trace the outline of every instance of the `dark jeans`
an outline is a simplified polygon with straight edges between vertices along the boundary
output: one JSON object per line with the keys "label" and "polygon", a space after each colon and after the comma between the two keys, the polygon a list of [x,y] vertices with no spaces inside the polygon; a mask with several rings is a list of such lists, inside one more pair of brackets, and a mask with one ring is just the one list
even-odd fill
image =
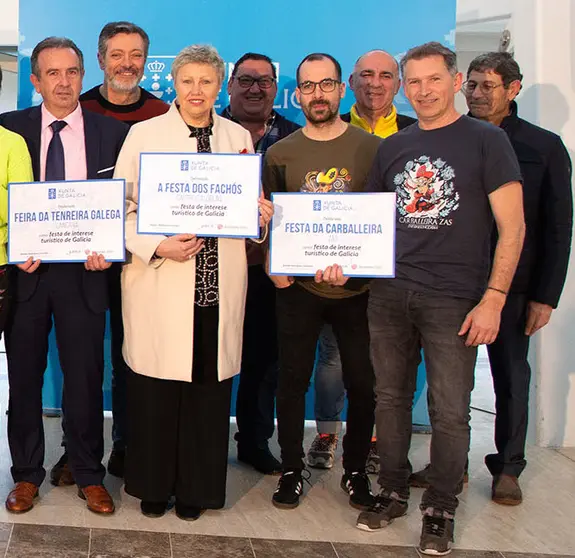
{"label": "dark jeans", "polygon": [[429,508],[454,513],[458,503],[456,495],[461,491],[470,438],[470,395],[474,385],[474,369],[478,349],[466,347],[458,332],[466,315],[475,305],[474,301],[435,294],[415,292],[396,286],[392,280],[379,280],[372,284],[368,311],[372,358],[376,379],[376,419],[377,443],[381,464],[379,483],[384,491],[395,492],[400,499],[407,499],[409,495],[408,478],[411,472],[408,454],[410,447],[412,427],[412,409],[420,354],[423,349],[427,375],[429,412],[432,428],[431,447],[430,488],[424,493],[421,504],[423,510]]}
{"label": "dark jeans", "polygon": [[338,434],[341,429],[341,415],[344,409],[345,397],[345,390],[342,377],[341,361],[337,342],[331,326],[325,325],[320,334],[318,346],[318,353],[314,379],[315,395],[315,404],[314,408],[318,434]]}
{"label": "dark jeans", "polygon": [[369,334],[366,311],[368,297],[366,293],[343,299],[328,299],[311,293],[296,283],[290,287],[276,291],[279,347],[279,377],[277,397],[278,433],[283,468],[303,469],[303,446],[305,411],[305,395],[310,383],[319,335],[324,323],[331,323],[340,350],[344,383],[348,398],[348,409],[346,433],[343,440],[343,465],[346,470],[363,471],[369,450],[374,420],[374,377],[369,355]]}
{"label": "dark jeans", "polygon": [[503,309],[500,330],[496,341],[488,349],[496,399],[495,443],[498,454],[487,455],[485,462],[492,475],[505,474],[519,477],[526,465],[525,448],[528,420],[529,390],[531,371],[528,363],[529,337],[525,335],[527,300],[527,296],[520,294],[510,294]]}
{"label": "dark jeans", "polygon": [[275,400],[278,372],[277,365],[278,353],[275,303],[276,305],[276,289],[261,265],[251,265],[248,269],[248,285],[244,323],[242,362],[236,404],[236,416],[238,431],[236,438],[241,446],[266,448],[274,430]]}

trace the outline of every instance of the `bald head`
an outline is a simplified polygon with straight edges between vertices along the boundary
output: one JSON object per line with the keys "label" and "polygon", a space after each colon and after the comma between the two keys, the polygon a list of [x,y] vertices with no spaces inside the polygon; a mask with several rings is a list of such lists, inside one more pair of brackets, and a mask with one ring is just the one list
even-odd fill
{"label": "bald head", "polygon": [[394,72],[396,76],[399,76],[399,65],[393,56],[386,51],[379,49],[374,49],[363,54],[358,58],[354,66],[354,73],[358,73],[365,67],[369,67],[370,65],[388,63],[389,66],[394,68]]}
{"label": "bald head", "polygon": [[349,79],[350,87],[354,92],[356,100],[356,108],[359,114],[372,120],[389,114],[392,108],[394,98],[399,90],[400,84],[398,63],[392,55],[382,50],[373,50],[364,54],[357,60],[352,74]]}

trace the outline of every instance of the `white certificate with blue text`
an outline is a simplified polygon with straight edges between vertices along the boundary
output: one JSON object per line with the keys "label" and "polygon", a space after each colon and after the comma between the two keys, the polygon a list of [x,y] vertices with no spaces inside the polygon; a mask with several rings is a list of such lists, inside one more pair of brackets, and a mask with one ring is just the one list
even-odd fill
{"label": "white certificate with blue text", "polygon": [[274,193],[272,197],[274,212],[271,227],[270,252],[270,272],[275,275],[308,276],[335,264],[342,266],[344,275],[360,277],[395,277],[395,193],[332,193],[321,194],[299,193]]}
{"label": "white certificate with blue text", "polygon": [[104,255],[105,259],[112,262],[125,260],[125,181],[116,179],[105,180],[17,183],[9,183],[8,198],[8,259],[11,264],[22,263],[31,258],[45,262],[85,262],[88,254],[94,252]]}
{"label": "white certificate with blue text", "polygon": [[194,234],[205,236],[255,238],[259,236],[259,218],[258,199],[261,188],[261,156],[252,154],[168,153],[140,153],[137,229],[138,234]]}

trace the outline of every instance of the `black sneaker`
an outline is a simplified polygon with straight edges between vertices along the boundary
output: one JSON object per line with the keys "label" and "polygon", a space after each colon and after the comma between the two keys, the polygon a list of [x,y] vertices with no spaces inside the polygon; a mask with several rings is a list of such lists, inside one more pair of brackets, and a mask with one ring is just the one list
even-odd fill
{"label": "black sneaker", "polygon": [[291,509],[296,508],[299,504],[299,499],[303,491],[303,482],[302,471],[298,469],[287,469],[282,474],[280,478],[275,492],[272,498],[272,502],[274,506],[282,509]]}
{"label": "black sneaker", "polygon": [[375,503],[368,511],[364,511],[359,515],[356,525],[359,529],[372,532],[388,526],[393,520],[406,514],[408,507],[408,502],[394,497],[392,495],[386,494],[382,491],[379,495],[375,497]]}
{"label": "black sneaker", "polygon": [[435,512],[433,515],[424,514],[419,550],[423,554],[434,556],[443,556],[449,554],[452,549],[454,526],[454,521],[452,517],[447,517],[443,514]]}
{"label": "black sneaker", "polygon": [[376,500],[371,490],[370,480],[365,472],[350,472],[346,471],[342,477],[340,486],[345,492],[349,494],[349,504],[353,507],[362,511],[366,511],[375,505]]}
{"label": "black sneaker", "polygon": [[274,457],[268,447],[263,448],[255,447],[248,447],[238,444],[237,456],[238,460],[251,466],[257,471],[266,475],[277,475],[281,473],[282,469],[281,463]]}
{"label": "black sneaker", "polygon": [[125,450],[113,448],[109,459],[107,469],[110,474],[119,478],[124,478]]}
{"label": "black sneaker", "polygon": [[168,502],[159,502],[145,501],[141,501],[140,507],[141,509],[141,513],[146,516],[152,518],[157,518],[162,517],[165,513],[168,506]]}

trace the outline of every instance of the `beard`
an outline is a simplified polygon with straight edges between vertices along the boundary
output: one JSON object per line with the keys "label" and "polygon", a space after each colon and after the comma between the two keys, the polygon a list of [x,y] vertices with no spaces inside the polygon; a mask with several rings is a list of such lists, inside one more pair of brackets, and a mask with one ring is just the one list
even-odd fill
{"label": "beard", "polygon": [[[137,72],[132,78],[125,77],[127,76],[119,77],[114,73],[108,76],[108,83],[111,89],[117,91],[126,93],[131,91],[137,88],[140,82],[140,77]],[[121,68],[120,72],[127,70],[125,68]]]}
{"label": "beard", "polygon": [[[302,104],[302,110],[307,120],[313,124],[323,124],[331,122],[337,118],[339,111],[339,102],[333,103],[327,100],[315,100],[306,105]],[[325,106],[321,114],[314,114],[313,108],[319,105]]]}

